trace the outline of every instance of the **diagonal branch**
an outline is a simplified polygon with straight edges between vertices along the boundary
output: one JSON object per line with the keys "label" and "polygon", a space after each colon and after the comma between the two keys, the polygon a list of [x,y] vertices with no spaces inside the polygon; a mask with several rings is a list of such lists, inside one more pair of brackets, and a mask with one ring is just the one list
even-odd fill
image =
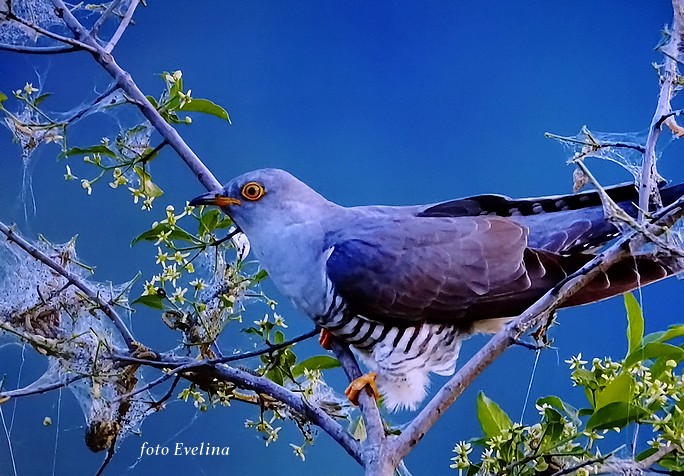
{"label": "diagonal branch", "polygon": [[118,42],[123,34],[130,23],[133,15],[136,9],[139,4],[140,0],[132,0],[126,12],[120,22],[115,32],[107,44],[104,49],[107,53],[111,53],[111,52]]}
{"label": "diagonal branch", "polygon": [[100,29],[109,18],[114,12],[117,7],[121,4],[122,0],[112,0],[107,8],[100,16],[96,21],[92,27],[90,32],[93,37],[97,37]]}
{"label": "diagonal branch", "polygon": [[76,39],[63,36],[41,27],[14,14],[13,12],[9,11],[6,15],[6,19],[10,21],[14,21],[31,29],[39,34],[69,46],[74,49],[86,50],[94,54],[96,53],[96,49],[89,45]]}
{"label": "diagonal branch", "polygon": [[[205,379],[231,382],[242,388],[265,394],[283,403],[305,417],[331,436],[351,456],[360,464],[364,464],[360,443],[346,430],[329,415],[318,406],[309,402],[303,397],[264,377],[258,376],[224,364],[213,364],[206,360],[200,361],[190,358],[181,358],[171,355],[165,356],[160,360],[150,360],[142,359],[126,354],[116,353],[112,355],[113,359],[121,361],[141,364],[157,368],[176,369],[182,366],[182,373],[187,373],[191,370]],[[183,375],[186,379],[193,380],[191,375]]]}
{"label": "diagonal branch", "polygon": [[129,100],[138,106],[141,112],[172,147],[195,175],[202,185],[209,191],[220,189],[221,185],[211,172],[171,125],[167,123],[138,87],[129,74],[118,65],[111,54],[106,51],[73,15],[62,0],[51,0],[56,10],[57,15],[61,17],[77,38],[81,38],[83,42],[91,47],[94,57],[102,66],[116,81],[119,86],[126,94]]}
{"label": "diagonal branch", "polygon": [[114,308],[111,303],[104,301],[100,295],[77,276],[53,260],[29,242],[18,235],[10,228],[0,221],[0,231],[11,241],[15,243],[30,255],[67,279],[69,285],[73,285],[83,292],[86,296],[96,303],[105,315],[112,321],[124,340],[127,346],[130,350],[134,350],[138,347],[133,336],[121,317]]}
{"label": "diagonal branch", "polygon": [[[614,264],[631,255],[630,246],[644,243],[644,237],[636,230],[631,230],[605,251],[559,283],[522,314],[508,324],[471,358],[440,390],[437,394],[399,436],[388,443],[388,453],[395,463],[403,458],[424,436],[449,406],[456,401],[477,376],[528,330],[550,316],[558,306],[576,293],[600,273],[604,272]],[[661,224],[671,224],[684,214],[684,197],[658,212],[654,218],[656,226],[650,231],[657,236],[667,231]]]}

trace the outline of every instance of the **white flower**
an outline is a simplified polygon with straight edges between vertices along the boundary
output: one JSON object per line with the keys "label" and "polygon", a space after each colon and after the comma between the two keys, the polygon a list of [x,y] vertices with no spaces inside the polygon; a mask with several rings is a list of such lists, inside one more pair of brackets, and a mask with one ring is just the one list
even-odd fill
{"label": "white flower", "polygon": [[29,95],[35,92],[38,92],[38,89],[34,88],[32,84],[27,82],[23,89]]}
{"label": "white flower", "polygon": [[66,173],[64,176],[66,181],[70,181],[79,178],[74,175],[73,175],[69,165],[66,165]]}
{"label": "white flower", "polygon": [[582,355],[580,352],[577,356],[571,357],[571,359],[563,361],[566,363],[570,365],[570,369],[572,370],[580,368],[583,368],[583,365],[587,363],[587,361],[582,360]]}
{"label": "white flower", "polygon": [[91,195],[92,191],[91,183],[89,180],[83,179],[81,181],[81,186],[86,190],[88,195]]}

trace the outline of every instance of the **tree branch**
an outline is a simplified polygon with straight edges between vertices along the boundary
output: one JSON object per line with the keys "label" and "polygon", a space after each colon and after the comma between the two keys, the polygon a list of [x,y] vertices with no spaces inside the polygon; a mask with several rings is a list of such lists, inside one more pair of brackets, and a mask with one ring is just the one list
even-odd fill
{"label": "tree branch", "polygon": [[125,14],[121,20],[115,32],[107,44],[104,49],[107,53],[111,53],[114,48],[129,25],[133,15],[138,5],[140,0],[132,0]]}
{"label": "tree branch", "polygon": [[[555,286],[523,313],[509,323],[484,346],[443,386],[437,394],[397,438],[388,442],[388,454],[395,461],[402,459],[424,436],[450,405],[454,403],[477,376],[528,330],[541,322],[552,314],[557,307],[581,289],[601,272],[604,272],[614,264],[631,255],[630,246],[635,241],[643,245],[644,239],[637,230],[631,230],[605,251]],[[658,236],[667,230],[659,225],[672,223],[684,215],[684,196],[669,206],[662,209],[654,216],[655,224],[651,231],[654,235]]]}
{"label": "tree branch", "polygon": [[[376,464],[381,457],[386,439],[383,424],[376,401],[369,391],[361,391],[359,394],[359,407],[362,414],[366,430],[367,438],[367,443],[364,447],[363,453],[365,466],[368,470],[371,465]],[[355,358],[348,345],[341,342],[337,339],[332,339],[331,345],[333,353],[339,361],[349,380],[352,381],[362,376],[362,372]]]}
{"label": "tree branch", "polygon": [[11,241],[15,243],[30,255],[50,268],[66,279],[70,285],[73,285],[83,292],[90,299],[97,304],[99,309],[112,321],[124,340],[128,348],[133,351],[138,348],[135,339],[121,317],[110,303],[103,300],[100,295],[78,277],[53,260],[27,241],[15,233],[11,228],[0,222],[0,231]]}
{"label": "tree branch", "polygon": [[664,68],[657,106],[653,116],[648,134],[639,184],[639,215],[638,220],[641,222],[645,221],[645,215],[648,211],[651,199],[655,191],[655,181],[656,145],[661,132],[662,118],[671,112],[670,102],[676,91],[678,72],[677,62],[680,55],[680,47],[684,41],[684,14],[681,0],[672,0],[674,15],[670,41],[662,48],[665,56]]}
{"label": "tree branch", "polygon": [[95,54],[96,50],[91,46],[76,39],[66,37],[43,28],[16,15],[13,12],[9,11],[6,15],[7,20],[16,22],[27,27],[44,36],[67,45],[75,49],[85,50]]}
{"label": "tree branch", "polygon": [[90,33],[93,37],[97,37],[100,29],[103,25],[109,18],[113,14],[115,9],[121,4],[122,0],[112,0],[107,8],[100,16],[92,27]]}
{"label": "tree branch", "polygon": [[283,403],[308,419],[327,433],[339,444],[358,462],[362,465],[364,464],[360,444],[338,423],[329,415],[319,407],[309,402],[304,398],[264,377],[257,376],[224,364],[213,364],[208,361],[200,361],[190,358],[181,358],[174,356],[165,356],[159,360],[149,360],[137,358],[130,355],[116,353],[111,356],[116,360],[126,362],[137,363],[158,368],[174,369],[183,366],[183,373],[190,370],[209,378],[233,383],[242,388],[265,394]]}
{"label": "tree branch", "polygon": [[95,58],[102,66],[116,81],[119,86],[126,94],[129,100],[138,106],[142,113],[178,154],[205,188],[210,191],[220,189],[221,185],[211,172],[185,142],[179,134],[171,125],[167,123],[138,87],[129,74],[116,63],[112,55],[103,48],[99,44],[73,15],[61,0],[51,0],[56,9],[57,15],[61,17],[77,38],[82,38],[84,43],[89,45]]}

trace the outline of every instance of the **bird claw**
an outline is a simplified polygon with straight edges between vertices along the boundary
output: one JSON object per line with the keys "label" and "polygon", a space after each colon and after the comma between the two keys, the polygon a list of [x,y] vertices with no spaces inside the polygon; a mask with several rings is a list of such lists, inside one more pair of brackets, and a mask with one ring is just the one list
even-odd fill
{"label": "bird claw", "polygon": [[380,396],[376,383],[376,372],[370,372],[352,381],[345,391],[345,394],[349,400],[353,405],[358,406],[358,400],[360,392],[366,387],[377,402]]}
{"label": "bird claw", "polygon": [[331,350],[332,348],[332,341],[334,337],[330,331],[326,329],[322,329],[320,333],[319,339],[319,343],[323,348],[327,350]]}

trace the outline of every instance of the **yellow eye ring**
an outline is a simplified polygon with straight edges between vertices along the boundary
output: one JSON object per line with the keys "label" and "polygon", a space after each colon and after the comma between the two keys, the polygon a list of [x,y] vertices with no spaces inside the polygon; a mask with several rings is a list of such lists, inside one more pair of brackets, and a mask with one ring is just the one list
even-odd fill
{"label": "yellow eye ring", "polygon": [[263,186],[256,182],[252,181],[247,183],[243,186],[241,190],[241,194],[245,199],[250,201],[254,201],[258,200],[264,196],[266,192]]}

